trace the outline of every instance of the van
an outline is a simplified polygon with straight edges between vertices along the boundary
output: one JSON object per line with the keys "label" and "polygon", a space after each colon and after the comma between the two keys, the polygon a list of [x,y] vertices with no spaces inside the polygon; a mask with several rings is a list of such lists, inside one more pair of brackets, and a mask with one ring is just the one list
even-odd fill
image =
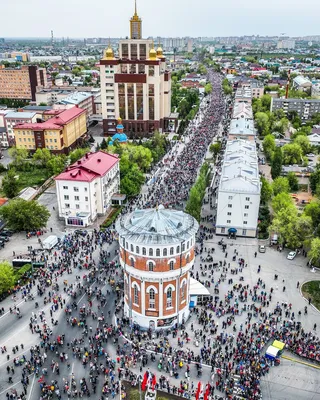
{"label": "van", "polygon": [[271,245],[277,245],[278,243],[278,236],[279,235],[276,234],[272,235],[271,240]]}

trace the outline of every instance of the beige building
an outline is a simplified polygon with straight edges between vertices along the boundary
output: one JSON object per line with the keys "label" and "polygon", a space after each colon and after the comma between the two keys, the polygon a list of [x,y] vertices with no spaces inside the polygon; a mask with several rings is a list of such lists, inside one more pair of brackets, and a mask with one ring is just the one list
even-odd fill
{"label": "beige building", "polygon": [[35,95],[37,86],[47,86],[46,68],[39,68],[36,66],[23,66],[20,68],[5,68],[0,66],[0,98],[4,98],[24,100],[30,100],[35,101],[36,99]]}
{"label": "beige building", "polygon": [[53,116],[45,121],[38,123],[29,123],[19,124],[14,126],[14,132],[16,147],[19,149],[23,148],[33,152],[40,148],[46,148],[55,153],[67,153],[79,144],[86,133],[87,129],[86,116],[86,111],[73,106],[72,108],[65,110],[52,110]]}
{"label": "beige building", "polygon": [[116,133],[117,118],[122,118],[124,129],[128,133],[139,133],[144,134],[151,133],[156,130],[166,130],[169,124],[171,109],[171,74],[166,68],[166,60],[160,45],[155,51],[152,39],[141,39],[142,23],[136,12],[130,21],[131,39],[119,40],[119,57],[115,59],[113,49],[109,46],[100,62],[101,96],[101,103],[104,133],[109,136]]}

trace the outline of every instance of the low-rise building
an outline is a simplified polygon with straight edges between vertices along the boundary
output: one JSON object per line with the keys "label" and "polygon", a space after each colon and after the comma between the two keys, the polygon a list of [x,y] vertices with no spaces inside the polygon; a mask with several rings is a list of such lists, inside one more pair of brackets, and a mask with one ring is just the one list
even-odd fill
{"label": "low-rise building", "polygon": [[53,110],[45,112],[44,114],[54,111],[55,115],[43,122],[29,123],[23,123],[14,126],[14,134],[16,146],[18,149],[23,148],[33,152],[40,148],[46,148],[50,150],[54,153],[67,153],[82,142],[87,130],[86,115],[86,111],[75,107],[71,108],[66,110]]}
{"label": "low-rise building", "polygon": [[314,83],[313,82],[311,89],[311,96],[314,98],[320,98],[320,83],[318,82]]}
{"label": "low-rise building", "polygon": [[233,235],[251,237],[255,237],[257,232],[258,217],[260,202],[261,183],[260,182],[258,162],[255,143],[242,140],[227,141],[218,189],[217,204],[216,229],[216,234],[225,235]]}
{"label": "low-rise building", "polygon": [[234,106],[232,115],[232,119],[238,119],[242,118],[249,119],[253,119],[253,113],[251,105],[247,103],[240,103],[238,102],[234,104]]}
{"label": "low-rise building", "polygon": [[240,103],[246,103],[251,104],[252,102],[252,93],[251,88],[247,87],[241,87],[237,89],[235,95],[235,103],[239,102]]}
{"label": "low-rise building", "polygon": [[295,90],[306,91],[311,90],[312,84],[312,82],[307,78],[301,75],[299,75],[293,79],[293,87]]}
{"label": "low-rise building", "polygon": [[320,100],[312,99],[304,99],[290,98],[286,99],[280,98],[282,99],[271,98],[271,111],[273,112],[282,108],[286,115],[291,111],[295,111],[301,119],[306,120],[310,119],[313,115],[320,112]]}
{"label": "low-rise building", "polygon": [[89,92],[76,92],[68,96],[59,101],[58,104],[67,105],[73,105],[80,108],[85,110],[86,112],[87,120],[89,123],[89,118],[93,115],[94,111],[94,96]]}
{"label": "low-rise building", "polygon": [[240,139],[252,141],[255,141],[256,135],[256,131],[254,127],[254,123],[252,119],[249,119],[241,117],[236,119],[232,119],[230,125],[228,135],[228,139],[231,140]]}
{"label": "low-rise building", "polygon": [[251,85],[250,83],[252,93],[252,97],[255,98],[261,98],[264,94],[264,86],[262,82],[258,81],[251,81]]}
{"label": "low-rise building", "polygon": [[94,153],[88,153],[81,159],[69,167],[55,178],[57,192],[59,212],[59,217],[64,219],[67,226],[88,226],[100,215],[105,215],[111,205],[112,196],[119,191],[120,181],[119,158],[115,155],[106,153],[102,151]]}
{"label": "low-rise building", "polygon": [[6,130],[8,145],[13,145],[15,141],[14,127],[19,124],[30,123],[35,123],[37,120],[36,113],[34,112],[25,112],[21,111],[21,112],[12,111],[12,112],[7,113],[4,118]]}

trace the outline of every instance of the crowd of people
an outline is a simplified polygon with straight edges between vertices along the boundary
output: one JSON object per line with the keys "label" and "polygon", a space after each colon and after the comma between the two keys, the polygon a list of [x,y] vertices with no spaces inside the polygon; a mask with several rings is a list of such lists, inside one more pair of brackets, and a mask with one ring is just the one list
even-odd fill
{"label": "crowd of people", "polygon": [[[204,305],[195,307],[187,324],[154,332],[143,332],[136,326],[132,326],[127,316],[123,315],[123,291],[121,270],[117,260],[116,233],[111,229],[89,233],[81,230],[68,234],[56,249],[35,257],[35,261],[45,261],[46,268],[40,268],[37,275],[26,285],[18,290],[14,297],[24,298],[35,292],[35,311],[30,315],[29,328],[32,335],[36,335],[38,344],[26,350],[23,343],[13,347],[12,352],[5,346],[0,346],[7,359],[8,385],[12,385],[17,368],[21,373],[21,391],[13,387],[5,393],[9,400],[27,399],[31,375],[35,374],[39,388],[39,399],[69,399],[92,396],[100,400],[109,400],[121,394],[122,398],[130,398],[128,387],[119,383],[123,378],[136,388],[146,372],[157,377],[154,381],[155,388],[186,398],[195,398],[198,381],[202,380],[209,399],[224,398],[234,399],[238,395],[251,400],[261,399],[261,379],[277,362],[266,358],[264,349],[273,338],[284,342],[287,349],[309,360],[320,361],[320,341],[315,332],[305,332],[303,328],[303,315],[290,304],[275,302],[275,287],[270,287],[259,277],[252,286],[242,278],[249,264],[236,246],[232,248],[221,240],[222,258],[217,260],[217,251],[205,243],[215,234],[205,218],[199,230],[196,253],[199,268],[193,266],[192,275],[207,287],[213,287],[212,296]],[[172,149],[157,168],[163,169],[148,192],[130,203],[126,211],[134,206],[151,207],[161,203],[165,206],[179,207],[186,201],[190,188],[195,181],[208,147],[222,123],[226,105],[221,86],[221,75],[210,71],[209,76],[214,91],[204,101],[197,120],[187,128],[185,142]],[[17,307],[13,306],[10,311],[15,312]]]}

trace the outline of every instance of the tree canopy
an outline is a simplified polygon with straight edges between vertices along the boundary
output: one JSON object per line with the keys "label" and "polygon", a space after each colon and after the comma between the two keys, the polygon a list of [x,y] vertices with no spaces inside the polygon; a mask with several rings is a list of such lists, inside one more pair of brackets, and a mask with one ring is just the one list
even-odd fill
{"label": "tree canopy", "polygon": [[0,263],[0,293],[1,295],[5,293],[9,290],[13,288],[14,284],[14,274],[13,267],[7,262],[5,261]]}
{"label": "tree canopy", "polygon": [[50,216],[50,213],[46,207],[40,204],[36,200],[29,201],[19,198],[17,198],[10,201],[8,205],[2,206],[0,209],[0,216],[6,223],[8,227],[16,231],[24,231],[37,230],[45,227]]}

